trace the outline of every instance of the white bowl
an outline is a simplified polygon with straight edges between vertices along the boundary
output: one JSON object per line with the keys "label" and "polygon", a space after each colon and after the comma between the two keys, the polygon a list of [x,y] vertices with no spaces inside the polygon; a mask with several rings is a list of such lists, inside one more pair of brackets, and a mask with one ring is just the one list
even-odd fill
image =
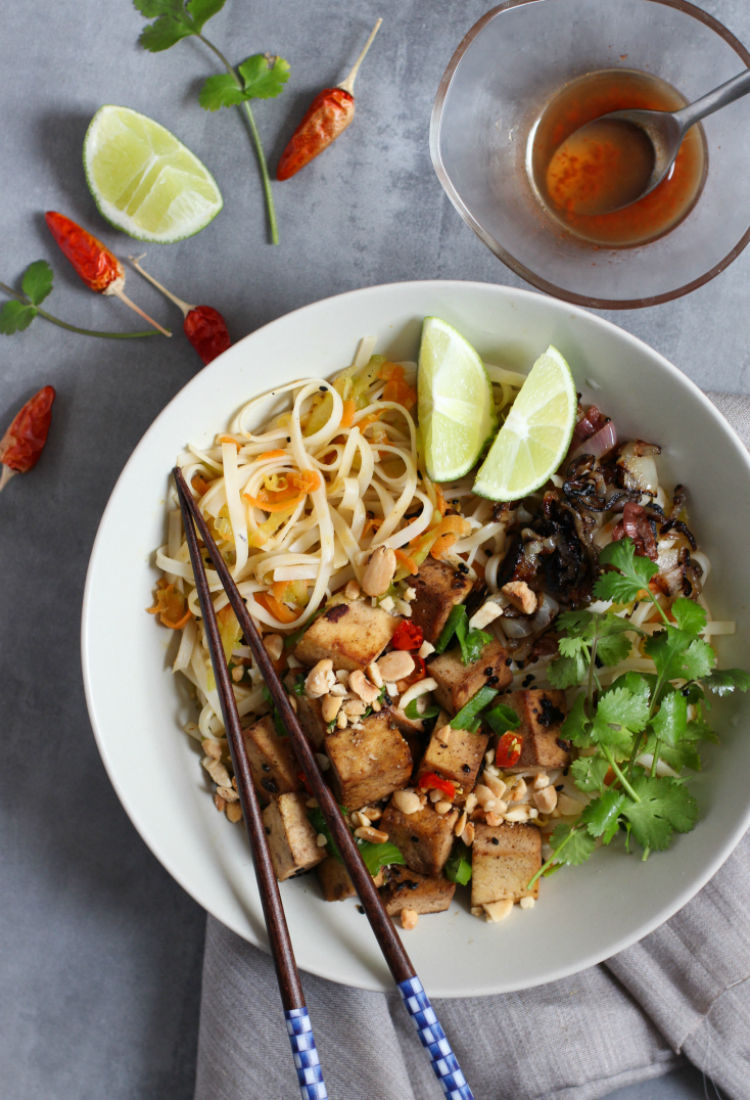
{"label": "white bowl", "polygon": [[[526,369],[551,341],[568,358],[580,389],[615,419],[621,438],[637,436],[664,446],[661,468],[666,483],[682,482],[688,486],[691,525],[714,567],[706,590],[716,617],[737,619],[737,636],[721,639],[720,661],[725,667],[744,664],[748,623],[746,564],[750,535],[750,461],[744,448],[702,393],[663,357],[617,327],[582,310],[534,293],[485,284],[434,281],[385,285],[347,293],[297,310],[247,337],[198,374],[168,405],[144,436],[121,475],[104,514],[91,557],[83,606],[83,667],[90,717],[108,774],[135,827],[163,865],[199,903],[250,943],[267,946],[248,845],[242,828],[231,825],[214,808],[196,746],[180,729],[191,712],[169,667],[167,635],[144,610],[152,600],[154,549],[164,541],[166,494],[170,469],[187,442],[209,441],[248,398],[272,386],[310,374],[328,375],[349,364],[360,336],[377,333],[379,350],[396,359],[415,359],[423,316],[436,314],[459,328],[487,361]],[[646,862],[627,857],[618,844],[599,852],[584,867],[565,869],[542,883],[540,901],[532,911],[516,910],[501,926],[472,919],[464,902],[455,903],[447,914],[425,917],[404,939],[419,974],[432,997],[494,994],[555,980],[602,961],[653,930],[686,903],[719,868],[750,823],[750,739],[743,737],[750,701],[741,697],[717,705],[712,713],[724,745],[705,751],[706,766],[691,786],[702,808],[698,827]],[[284,884],[282,892],[299,967],[332,980],[375,991],[393,986],[367,922],[352,903],[324,903],[313,876]]]}

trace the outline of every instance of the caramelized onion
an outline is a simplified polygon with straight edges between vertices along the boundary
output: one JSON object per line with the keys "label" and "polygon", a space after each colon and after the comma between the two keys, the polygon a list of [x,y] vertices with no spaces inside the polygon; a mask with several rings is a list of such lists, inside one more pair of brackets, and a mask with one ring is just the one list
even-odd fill
{"label": "caramelized onion", "polygon": [[613,421],[609,420],[591,436],[583,441],[569,456],[569,461],[582,454],[586,454],[598,459],[613,449],[617,444],[617,432]]}

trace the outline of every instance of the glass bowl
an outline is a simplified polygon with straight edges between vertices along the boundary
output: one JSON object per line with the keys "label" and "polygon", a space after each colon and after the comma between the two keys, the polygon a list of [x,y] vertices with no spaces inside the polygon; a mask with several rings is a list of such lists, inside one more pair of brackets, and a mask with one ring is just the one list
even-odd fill
{"label": "glass bowl", "polygon": [[508,0],[482,17],[460,43],[440,83],[432,114],[430,138],[432,161],[439,179],[458,212],[497,257],[522,278],[550,294],[581,305],[598,308],[636,308],[668,301],[696,289],[727,268],[750,240],[750,143],[745,138],[750,124],[750,97],[740,100],[702,122],[708,149],[708,170],[702,194],[689,215],[666,236],[632,249],[596,246],[568,233],[546,212],[533,193],[526,168],[528,139],[535,121],[554,94],[567,82],[594,70],[618,68],[641,70],[666,80],[690,103],[750,65],[750,53],[720,22],[685,0]]}

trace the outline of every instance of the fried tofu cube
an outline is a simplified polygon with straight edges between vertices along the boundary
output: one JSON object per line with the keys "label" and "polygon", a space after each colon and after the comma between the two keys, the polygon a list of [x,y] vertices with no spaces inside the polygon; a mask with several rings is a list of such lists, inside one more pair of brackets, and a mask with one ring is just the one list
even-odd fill
{"label": "fried tofu cube", "polygon": [[404,909],[411,909],[421,914],[442,912],[448,910],[457,886],[442,876],[437,878],[421,874],[401,865],[394,865],[390,868],[389,880],[381,892],[387,912],[390,916],[396,916]]}
{"label": "fried tofu cube", "polygon": [[452,715],[456,714],[481,687],[488,685],[500,691],[510,683],[512,675],[507,663],[508,653],[498,641],[493,641],[484,646],[478,660],[464,666],[459,649],[455,648],[441,655],[433,657],[428,661],[428,675],[436,680],[438,686],[434,693],[438,703]]}
{"label": "fried tofu cube", "polygon": [[272,861],[277,880],[282,881],[311,869],[323,861],[326,856],[326,849],[317,845],[317,833],[308,818],[306,803],[308,796],[303,792],[284,793],[274,800],[261,812],[268,841]]}
{"label": "fried tofu cube", "polygon": [[331,902],[345,900],[356,895],[356,890],[347,870],[343,863],[333,856],[328,856],[315,868],[323,893],[325,900]]}
{"label": "fried tofu cube", "polygon": [[327,732],[327,725],[322,716],[322,698],[313,698],[305,694],[297,697],[297,715],[304,733],[316,751],[322,750],[322,746]]}
{"label": "fried tofu cube", "polygon": [[519,716],[521,724],[515,732],[523,736],[523,745],[521,755],[514,768],[507,770],[539,772],[570,766],[570,744],[561,738],[561,728],[567,712],[565,693],[559,690],[547,689],[526,689],[508,693],[503,699],[503,703],[513,708]]}
{"label": "fried tofu cube", "polygon": [[336,729],[324,738],[324,750],[330,760],[332,785],[339,802],[349,810],[354,810],[388,797],[394,791],[407,785],[413,769],[412,755],[407,744],[386,713],[381,712],[364,718],[361,729]]}
{"label": "fried tofu cube", "polygon": [[390,841],[400,849],[410,869],[431,877],[440,875],[450,854],[454,838],[453,830],[458,818],[458,811],[454,809],[444,815],[438,814],[429,802],[423,809],[407,815],[390,803],[378,823],[378,828],[388,833]]}
{"label": "fried tofu cube", "polygon": [[504,823],[495,827],[482,823],[476,823],[472,852],[471,907],[479,907],[503,900],[519,901],[525,897],[538,898],[538,879],[531,891],[526,888],[528,883],[541,867],[541,831],[534,825]]}
{"label": "fried tofu cube", "polygon": [[489,741],[489,735],[462,730],[451,729],[446,739],[444,735],[445,726],[440,726],[438,722],[428,744],[419,767],[419,775],[429,772],[433,772],[455,784],[457,788],[456,804],[462,804],[474,785]]}
{"label": "fried tofu cube", "polygon": [[390,641],[398,625],[398,620],[379,607],[373,607],[368,600],[351,601],[341,597],[334,597],[326,610],[307,630],[295,648],[295,657],[304,664],[311,667],[323,659],[331,659],[335,669],[352,671],[356,669],[363,670],[380,656]]}
{"label": "fried tofu cube", "polygon": [[299,790],[302,785],[298,777],[300,769],[288,738],[281,738],[277,735],[273,721],[270,716],[265,716],[248,728],[243,730],[243,737],[254,784],[261,798],[268,802],[269,796]]}
{"label": "fried tofu cube", "polygon": [[411,622],[422,628],[425,640],[433,644],[439,637],[454,606],[463,602],[472,590],[473,582],[467,576],[456,570],[449,564],[428,556],[420,566],[417,574],[409,579],[409,583],[416,589],[417,594],[411,605]]}

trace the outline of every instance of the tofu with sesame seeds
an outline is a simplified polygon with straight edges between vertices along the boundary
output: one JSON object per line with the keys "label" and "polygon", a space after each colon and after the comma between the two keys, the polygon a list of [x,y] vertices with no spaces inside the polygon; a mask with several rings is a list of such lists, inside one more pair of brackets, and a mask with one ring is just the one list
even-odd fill
{"label": "tofu with sesame seeds", "polygon": [[311,869],[322,862],[326,855],[326,849],[317,845],[317,833],[307,817],[307,795],[303,792],[284,793],[273,800],[261,813],[268,841],[271,858],[277,879],[283,881]]}
{"label": "tofu with sesame seeds", "polygon": [[397,916],[405,909],[411,909],[420,914],[444,912],[449,908],[457,886],[443,877],[431,877],[412,870],[402,865],[392,865],[389,870],[388,881],[381,891],[387,913],[391,916]]}
{"label": "tofu with sesame seeds", "polygon": [[339,802],[348,810],[356,810],[386,798],[396,790],[407,786],[413,770],[413,761],[409,747],[386,712],[372,714],[363,719],[361,728],[336,729],[325,735],[324,750],[331,763],[331,782]]}
{"label": "tofu with sesame seeds", "polygon": [[561,728],[567,713],[565,693],[559,690],[530,688],[512,692],[503,697],[503,703],[515,710],[521,720],[521,724],[515,732],[524,737],[521,755],[515,766],[505,770],[538,773],[554,769],[568,767],[571,759],[569,742],[562,739]]}
{"label": "tofu with sesame seeds", "polygon": [[436,642],[454,606],[463,602],[472,590],[473,581],[449,564],[428,556],[420,566],[418,572],[410,581],[416,593],[415,597],[411,603],[411,622],[422,628],[425,640],[430,643]]}
{"label": "tofu with sesame seeds", "polygon": [[271,796],[295,791],[300,789],[302,785],[298,777],[300,768],[288,738],[279,738],[271,716],[265,716],[249,727],[243,730],[243,737],[254,784],[261,798],[267,802]]}
{"label": "tofu with sesame seeds", "polygon": [[451,730],[445,737],[445,727],[437,723],[419,766],[418,777],[431,771],[456,785],[457,791],[454,803],[461,806],[474,786],[489,740],[489,734],[473,733],[467,730]]}
{"label": "tofu with sesame seeds", "polygon": [[443,815],[438,814],[430,803],[412,814],[405,814],[390,802],[378,824],[379,828],[388,833],[390,841],[399,848],[411,870],[433,877],[440,875],[450,854],[454,838],[453,830],[458,818],[458,811],[454,809]]}
{"label": "tofu with sesame seeds", "polygon": [[295,648],[295,657],[309,668],[324,659],[331,659],[336,670],[364,670],[382,654],[398,626],[399,620],[378,607],[374,607],[366,600],[350,601],[340,595],[330,600],[325,612],[310,625]]}
{"label": "tofu with sesame seeds", "polygon": [[471,907],[480,907],[504,900],[519,901],[525,897],[538,898],[539,879],[530,892],[526,885],[541,867],[541,831],[533,825],[504,823],[494,827],[481,823],[475,823],[475,840],[472,847]]}
{"label": "tofu with sesame seeds", "polygon": [[478,660],[468,665],[464,665],[459,648],[454,648],[440,655],[432,657],[427,661],[428,675],[438,683],[434,693],[437,702],[452,715],[456,714],[481,687],[487,685],[501,691],[511,682],[512,674],[507,664],[508,653],[498,641],[493,641],[484,646]]}

